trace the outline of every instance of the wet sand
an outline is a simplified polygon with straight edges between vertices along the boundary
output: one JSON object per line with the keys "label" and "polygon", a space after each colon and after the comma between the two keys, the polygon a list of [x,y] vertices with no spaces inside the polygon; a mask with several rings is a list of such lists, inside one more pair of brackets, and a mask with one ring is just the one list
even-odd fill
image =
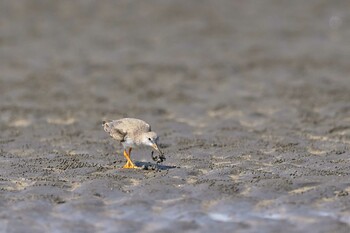
{"label": "wet sand", "polygon": [[[275,1],[271,0],[241,1],[71,1],[0,1],[0,232],[273,232],[350,232],[349,170],[350,118],[350,37],[349,1]],[[160,172],[120,169],[125,163],[121,147],[104,132],[101,126],[102,120],[128,117],[145,119],[160,136],[160,145],[167,157]],[[151,150],[135,150],[133,158],[140,165],[151,162]]]}

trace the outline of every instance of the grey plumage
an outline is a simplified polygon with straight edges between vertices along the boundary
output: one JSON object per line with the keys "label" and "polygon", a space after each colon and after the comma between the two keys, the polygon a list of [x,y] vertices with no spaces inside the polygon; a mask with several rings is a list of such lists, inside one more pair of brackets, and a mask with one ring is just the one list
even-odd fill
{"label": "grey plumage", "polygon": [[126,136],[134,139],[137,145],[138,143],[139,145],[139,136],[141,133],[150,132],[151,128],[149,124],[148,124],[144,121],[138,119],[132,118],[123,118],[123,119],[111,121],[112,122],[103,122],[103,126],[105,131],[110,134],[111,137],[120,142],[124,142],[126,140]]}
{"label": "grey plumage", "polygon": [[124,149],[124,155],[128,162],[122,168],[138,168],[131,160],[130,155],[132,148],[137,147],[142,145],[151,147],[157,151],[158,151],[160,155],[155,157],[152,152],[152,159],[159,163],[165,160],[164,156],[157,144],[158,138],[157,134],[151,131],[151,128],[149,124],[139,119],[131,118],[125,118],[121,119],[108,122],[103,121],[102,125],[105,131],[112,137],[123,145]]}

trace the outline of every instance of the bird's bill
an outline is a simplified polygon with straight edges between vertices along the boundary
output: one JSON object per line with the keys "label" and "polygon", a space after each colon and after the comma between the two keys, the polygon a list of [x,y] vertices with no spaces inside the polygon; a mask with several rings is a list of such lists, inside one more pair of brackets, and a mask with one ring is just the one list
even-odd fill
{"label": "bird's bill", "polygon": [[161,151],[156,143],[152,144],[152,147],[157,151],[161,154],[159,155],[163,155],[163,152]]}

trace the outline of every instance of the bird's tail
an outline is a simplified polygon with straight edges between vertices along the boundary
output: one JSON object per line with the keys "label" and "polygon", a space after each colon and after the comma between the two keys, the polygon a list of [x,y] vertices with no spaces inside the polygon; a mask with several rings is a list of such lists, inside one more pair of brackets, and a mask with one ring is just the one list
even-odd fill
{"label": "bird's tail", "polygon": [[110,122],[103,121],[102,124],[102,125],[104,129],[107,133],[110,133],[111,129],[111,125]]}

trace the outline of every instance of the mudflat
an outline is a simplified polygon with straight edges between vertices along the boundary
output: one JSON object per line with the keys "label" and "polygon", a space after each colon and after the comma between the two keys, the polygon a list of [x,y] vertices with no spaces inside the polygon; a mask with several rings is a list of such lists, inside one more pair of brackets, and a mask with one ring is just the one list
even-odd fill
{"label": "mudflat", "polygon": [[[0,232],[276,232],[350,232],[350,161],[349,157],[350,131],[350,56],[349,1],[276,1],[272,0],[226,1],[163,0],[155,1],[46,1],[0,1]],[[147,121],[160,136],[160,145],[167,159],[161,166],[161,171],[121,169],[125,162],[121,147],[103,131],[101,121],[134,116]],[[133,150],[133,160],[140,165],[152,162],[150,149]]]}

